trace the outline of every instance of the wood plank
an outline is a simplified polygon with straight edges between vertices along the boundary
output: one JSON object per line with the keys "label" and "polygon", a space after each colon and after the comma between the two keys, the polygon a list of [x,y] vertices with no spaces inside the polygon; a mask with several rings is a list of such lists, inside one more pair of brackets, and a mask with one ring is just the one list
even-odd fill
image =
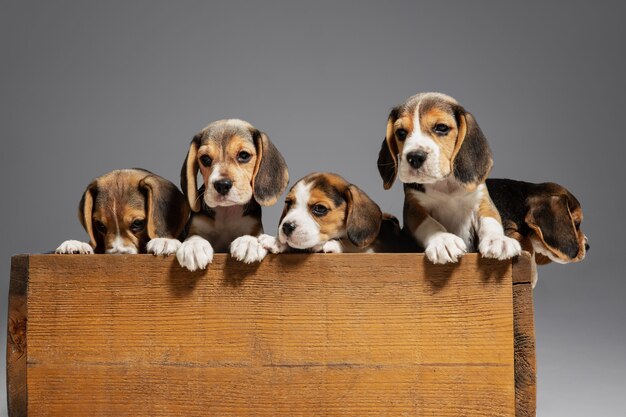
{"label": "wood plank", "polygon": [[155,258],[147,255],[119,256],[30,255],[28,303],[28,403],[30,415],[98,416],[233,415],[241,416],[318,415],[512,416],[515,408],[513,338],[513,269],[511,263],[486,260],[468,253],[457,266],[434,266],[417,254],[368,254],[308,255],[272,255],[259,265],[244,265],[219,254],[207,271],[192,273],[182,270],[173,259]]}
{"label": "wood plank", "polygon": [[106,417],[165,416],[253,416],[264,417],[287,416],[426,416],[448,417],[469,416],[494,417],[513,416],[512,403],[501,399],[513,398],[514,392],[510,367],[457,366],[453,367],[425,366],[417,368],[412,366],[304,366],[236,367],[161,366],[140,364],[113,367],[95,364],[67,367],[62,364],[50,366],[32,366],[29,370],[32,379],[44,382],[31,387],[30,415],[43,416],[86,416],[90,415]]}
{"label": "wood plank", "polygon": [[514,331],[515,355],[515,383],[516,417],[536,417],[536,348],[534,322],[533,291],[530,279],[534,262],[526,253],[513,263],[513,278],[514,282],[513,289]]}
{"label": "wood plank", "polygon": [[6,369],[7,377],[7,397],[9,417],[26,417],[28,400],[27,379],[27,301],[29,256],[13,256],[11,264],[11,277],[9,289],[7,335]]}

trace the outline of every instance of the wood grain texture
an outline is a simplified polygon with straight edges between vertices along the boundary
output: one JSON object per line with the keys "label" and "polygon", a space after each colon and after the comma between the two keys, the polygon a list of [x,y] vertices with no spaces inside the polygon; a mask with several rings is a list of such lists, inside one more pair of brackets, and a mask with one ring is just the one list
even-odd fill
{"label": "wood grain texture", "polygon": [[192,273],[181,269],[174,259],[148,256],[66,255],[33,255],[28,257],[28,329],[27,350],[28,395],[26,399],[30,416],[436,416],[514,416],[515,408],[513,317],[513,263],[487,260],[468,253],[457,266],[434,266],[417,254],[366,254],[313,255],[271,255],[259,265],[244,265],[219,254],[207,271]]}
{"label": "wood grain texture", "polygon": [[29,257],[24,255],[11,258],[11,277],[9,290],[7,332],[6,372],[7,378],[7,396],[9,417],[26,417],[28,400],[27,379],[27,307],[28,273]]}
{"label": "wood grain texture", "polygon": [[534,323],[533,292],[531,280],[532,270],[535,266],[531,257],[524,254],[513,263],[513,289],[515,364],[516,417],[536,417],[536,348]]}

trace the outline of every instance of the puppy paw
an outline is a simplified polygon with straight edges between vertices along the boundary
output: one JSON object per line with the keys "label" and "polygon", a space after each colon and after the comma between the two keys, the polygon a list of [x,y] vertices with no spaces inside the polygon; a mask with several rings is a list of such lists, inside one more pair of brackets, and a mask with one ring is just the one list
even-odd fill
{"label": "puppy paw", "polygon": [[75,240],[67,240],[60,245],[55,251],[56,254],[93,254],[93,248],[87,243]]}
{"label": "puppy paw", "polygon": [[520,254],[521,252],[521,247],[518,241],[503,235],[497,234],[490,235],[487,235],[482,238],[479,243],[478,249],[481,255],[486,258],[492,258],[500,260],[509,259]]}
{"label": "puppy paw", "polygon": [[323,244],[321,248],[321,252],[328,253],[341,253],[343,252],[343,248],[341,244],[338,240],[329,240]]}
{"label": "puppy paw", "polygon": [[206,269],[207,265],[211,263],[213,258],[213,249],[210,243],[200,236],[192,236],[182,243],[176,253],[176,256],[181,266],[191,271]]}
{"label": "puppy paw", "polygon": [[260,243],[258,238],[254,236],[246,235],[238,238],[233,241],[230,246],[230,250],[231,256],[239,261],[249,264],[262,261],[269,251]]}
{"label": "puppy paw", "polygon": [[176,239],[164,238],[157,238],[150,240],[147,244],[146,249],[147,253],[150,253],[156,255],[162,255],[167,256],[173,254],[177,252],[181,245],[180,241]]}
{"label": "puppy paw", "polygon": [[288,249],[288,245],[280,242],[276,237],[267,234],[263,234],[258,237],[258,240],[262,247],[274,254],[283,253]]}
{"label": "puppy paw", "polygon": [[445,232],[442,232],[431,238],[426,247],[425,254],[430,261],[435,264],[441,264],[457,262],[458,260],[467,250],[465,242],[459,237],[453,234]]}

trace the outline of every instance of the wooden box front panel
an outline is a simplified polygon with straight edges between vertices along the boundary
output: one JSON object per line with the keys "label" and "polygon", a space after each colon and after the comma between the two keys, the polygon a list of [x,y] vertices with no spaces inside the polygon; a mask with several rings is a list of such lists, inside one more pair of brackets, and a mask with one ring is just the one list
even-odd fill
{"label": "wooden box front panel", "polygon": [[337,255],[271,255],[259,265],[244,265],[219,254],[207,271],[192,273],[181,269],[174,258],[157,258],[147,255],[124,256],[34,255],[26,257],[27,279],[25,315],[27,313],[26,362],[27,411],[29,416],[273,416],[513,416],[515,407],[512,278],[512,263],[485,260],[469,253],[455,266],[434,266],[417,254],[345,254]]}

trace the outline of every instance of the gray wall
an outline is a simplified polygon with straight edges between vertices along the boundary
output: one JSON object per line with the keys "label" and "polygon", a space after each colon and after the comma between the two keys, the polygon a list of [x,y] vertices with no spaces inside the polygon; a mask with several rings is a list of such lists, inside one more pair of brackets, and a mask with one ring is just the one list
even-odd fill
{"label": "gray wall", "polygon": [[[475,114],[492,145],[496,161],[493,175],[535,181],[553,180],[570,188],[582,202],[586,215],[583,227],[591,239],[592,251],[581,265],[543,267],[535,294],[539,373],[539,416],[622,416],[626,405],[623,376],[626,372],[625,283],[621,256],[624,252],[623,189],[625,63],[623,7],[603,2],[564,2],[550,5],[519,2],[511,7],[498,2],[408,2],[334,1],[278,2],[170,2],[29,2],[3,2],[0,25],[1,59],[0,122],[2,142],[0,177],[2,183],[0,263],[0,322],[5,324],[10,256],[17,253],[49,251],[65,238],[86,238],[74,214],[84,186],[94,177],[115,168],[141,166],[176,181],[191,136],[210,121],[226,117],[242,117],[268,133],[288,160],[293,180],[315,170],[334,170],[361,186],[386,210],[400,215],[402,200],[401,186],[384,192],[375,164],[389,108],[416,92],[431,90],[450,93]],[[266,229],[274,231],[280,208],[265,210]],[[0,378],[0,416],[4,411],[4,380]],[[5,332],[0,341],[4,358]]]}

